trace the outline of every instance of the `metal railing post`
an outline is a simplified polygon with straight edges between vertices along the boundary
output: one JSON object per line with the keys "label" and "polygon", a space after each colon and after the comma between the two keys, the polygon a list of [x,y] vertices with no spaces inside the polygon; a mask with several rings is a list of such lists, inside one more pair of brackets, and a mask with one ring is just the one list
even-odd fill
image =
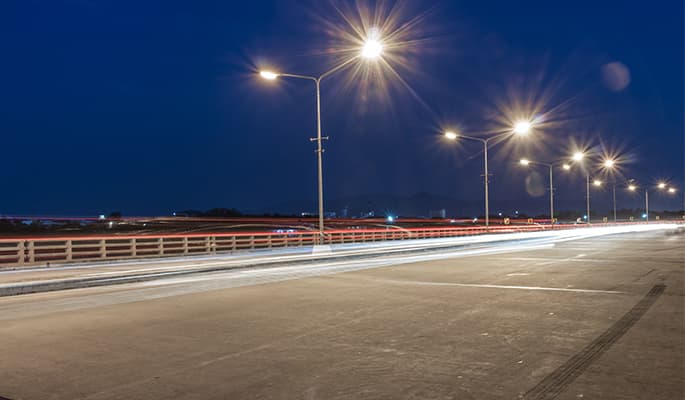
{"label": "metal railing post", "polygon": [[19,241],[17,244],[17,259],[18,265],[24,265],[25,261],[25,248],[24,241]]}
{"label": "metal railing post", "polygon": [[72,240],[66,240],[66,244],[65,251],[66,261],[72,261],[73,257],[73,251]]}
{"label": "metal railing post", "polygon": [[100,239],[99,242],[99,258],[103,258],[102,259],[106,258],[106,243],[105,239]]}

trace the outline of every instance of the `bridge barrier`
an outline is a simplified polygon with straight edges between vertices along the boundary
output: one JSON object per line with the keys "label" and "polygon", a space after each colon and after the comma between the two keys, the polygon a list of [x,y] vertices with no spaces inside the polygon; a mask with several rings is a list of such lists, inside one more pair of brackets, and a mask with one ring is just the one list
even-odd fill
{"label": "bridge barrier", "polygon": [[[44,237],[26,237],[0,238],[0,268],[72,263],[81,262],[172,256],[212,254],[264,249],[310,246],[319,244],[319,231],[269,232],[213,233],[123,235],[103,235]],[[442,238],[486,234],[525,232],[567,229],[582,229],[587,225],[563,224],[536,224],[532,225],[519,225],[458,227],[408,228],[397,227],[384,229],[348,229],[326,230],[323,244],[346,244],[398,240]],[[645,224],[645,222],[637,223],[620,223],[615,225],[638,224]],[[592,226],[611,226],[615,224],[597,224]]]}

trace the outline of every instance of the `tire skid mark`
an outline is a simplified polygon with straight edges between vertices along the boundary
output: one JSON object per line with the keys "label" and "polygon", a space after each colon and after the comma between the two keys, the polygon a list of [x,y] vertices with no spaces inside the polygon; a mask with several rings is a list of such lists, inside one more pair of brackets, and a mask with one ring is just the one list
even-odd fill
{"label": "tire skid mark", "polygon": [[597,359],[603,354],[629,330],[640,319],[665,291],[666,285],[657,284],[630,310],[600,336],[571,358],[523,395],[519,395],[519,399],[528,400],[550,400],[555,398],[560,394]]}

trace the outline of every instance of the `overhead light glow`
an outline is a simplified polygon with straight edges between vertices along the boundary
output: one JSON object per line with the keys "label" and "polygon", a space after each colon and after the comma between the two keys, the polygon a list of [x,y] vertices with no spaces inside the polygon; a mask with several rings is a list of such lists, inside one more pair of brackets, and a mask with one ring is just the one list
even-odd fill
{"label": "overhead light glow", "polygon": [[526,159],[521,159],[520,162],[520,164],[525,165],[529,165],[530,163],[530,161]]}
{"label": "overhead light glow", "polygon": [[362,57],[369,59],[373,59],[377,58],[381,56],[383,51],[383,45],[379,39],[379,30],[376,28],[371,29],[367,38],[363,45],[361,53]]}
{"label": "overhead light glow", "polygon": [[596,186],[600,186],[602,185],[602,181],[598,180],[594,180],[593,184]]}
{"label": "overhead light glow", "polygon": [[662,182],[661,181],[658,185],[659,190],[660,189],[662,189],[666,188],[666,183]]}
{"label": "overhead light glow", "polygon": [[275,80],[279,75],[276,73],[269,71],[261,71],[260,74],[261,77],[268,80]]}
{"label": "overhead light glow", "polygon": [[671,193],[675,193],[676,191],[676,189],[672,187],[668,189],[668,192]]}
{"label": "overhead light glow", "polygon": [[444,133],[444,135],[447,139],[451,140],[455,140],[458,138],[458,134],[452,131],[448,131]]}
{"label": "overhead light glow", "polygon": [[615,163],[616,162],[612,159],[606,159],[603,164],[605,168],[610,168],[614,167]]}
{"label": "overhead light glow", "polygon": [[575,152],[572,157],[574,159],[572,160],[578,161],[582,160],[584,157],[584,153],[580,152]]}
{"label": "overhead light glow", "polygon": [[519,121],[515,124],[514,128],[514,132],[519,135],[525,135],[529,133],[531,128],[531,123],[528,121]]}
{"label": "overhead light glow", "polygon": [[635,191],[637,187],[634,185],[629,185],[628,188],[628,190],[633,191]]}
{"label": "overhead light glow", "polygon": [[565,170],[570,170],[571,166],[568,164],[563,164],[562,168]]}

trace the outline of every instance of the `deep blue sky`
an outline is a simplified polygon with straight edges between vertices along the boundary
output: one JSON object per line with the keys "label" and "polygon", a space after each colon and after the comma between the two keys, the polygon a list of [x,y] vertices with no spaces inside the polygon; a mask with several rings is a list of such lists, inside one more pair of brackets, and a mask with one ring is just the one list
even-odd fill
{"label": "deep blue sky", "polygon": [[[302,201],[303,209],[316,203],[315,153],[308,138],[314,135],[314,86],[307,81],[280,80],[269,83],[256,78],[255,69],[264,64],[292,73],[319,74],[337,62],[324,52],[335,40],[322,21],[340,22],[331,7],[314,1],[310,12],[303,1],[132,1],[94,0],[32,1],[3,1],[0,12],[0,130],[2,138],[0,214],[86,215],[121,210],[125,215],[168,214],[173,209],[234,207],[247,211],[277,211],[276,204]],[[665,177],[680,190],[677,197],[652,195],[654,208],[683,207],[683,4],[680,0],[653,2],[599,1],[435,1],[408,2],[403,19],[425,11],[414,33],[425,40],[405,50],[404,65],[395,66],[409,87],[393,83],[386,97],[378,84],[354,85],[347,70],[323,82],[323,133],[332,137],[325,149],[325,191],[327,199],[374,194],[409,195],[421,192],[453,197],[478,204],[482,196],[481,159],[479,143],[447,144],[439,136],[442,128],[458,126],[474,136],[491,130],[499,109],[537,97],[550,123],[535,133],[535,147],[521,142],[498,145],[491,150],[492,208],[515,207],[533,211],[546,211],[546,193],[539,193],[535,177],[526,191],[527,173],[512,162],[522,155],[549,161],[567,154],[573,141],[618,152],[627,163],[620,181],[635,177],[643,186]],[[581,174],[561,175],[557,179],[558,208],[583,207],[583,181]],[[620,61],[630,72],[630,84],[621,91],[610,90],[602,77],[603,64]],[[620,206],[641,207],[641,199],[620,195]],[[594,195],[599,208],[609,207],[607,191]]]}

